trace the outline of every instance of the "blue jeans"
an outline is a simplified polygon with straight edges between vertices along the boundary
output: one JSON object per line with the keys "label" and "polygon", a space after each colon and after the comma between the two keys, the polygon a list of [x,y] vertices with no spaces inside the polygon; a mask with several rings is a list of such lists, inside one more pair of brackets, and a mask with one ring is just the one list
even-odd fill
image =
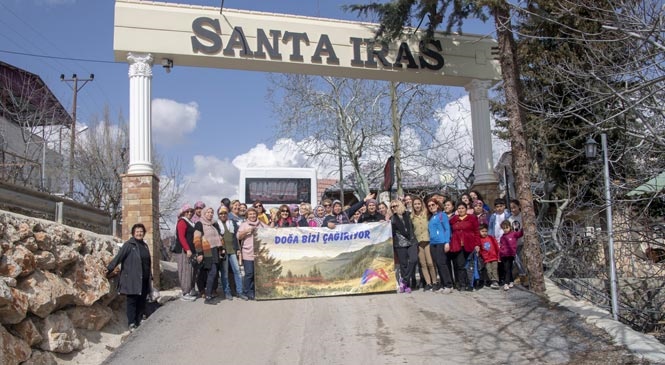
{"label": "blue jeans", "polygon": [[222,261],[221,270],[222,286],[224,291],[227,298],[231,297],[231,290],[229,282],[228,267],[230,265],[233,272],[236,288],[236,293],[243,293],[242,279],[240,274],[240,270],[238,260],[236,254],[226,254],[226,260]]}
{"label": "blue jeans", "polygon": [[244,293],[248,298],[253,299],[255,298],[254,270],[254,261],[244,260],[243,259],[243,263],[245,274],[242,288]]}

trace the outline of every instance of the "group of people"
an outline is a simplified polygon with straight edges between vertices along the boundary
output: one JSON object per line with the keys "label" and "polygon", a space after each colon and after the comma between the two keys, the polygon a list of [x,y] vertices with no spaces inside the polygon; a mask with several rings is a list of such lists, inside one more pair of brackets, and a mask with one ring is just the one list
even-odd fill
{"label": "group of people", "polygon": [[[492,213],[478,192],[473,191],[464,195],[455,203],[442,195],[434,194],[424,199],[417,197],[410,198],[411,208],[408,217],[414,228],[415,243],[418,248],[418,259],[424,290],[438,291],[449,294],[455,289],[469,291],[487,286],[496,289],[508,290],[514,286],[513,263],[516,263],[519,275],[525,275],[519,256],[522,246],[522,218],[519,200],[510,201],[510,212],[506,210],[505,199],[496,199]],[[415,286],[412,273],[407,266],[400,283],[405,288],[411,283]]]}
{"label": "group of people", "polygon": [[[176,229],[177,243],[174,252],[177,258],[179,275],[184,301],[205,297],[207,303],[213,299],[220,277],[225,298],[232,300],[234,295],[246,300],[254,300],[254,245],[252,232],[261,227],[325,227],[333,229],[339,224],[346,224],[387,221],[391,222],[398,286],[397,291],[407,293],[419,287],[426,291],[452,292],[455,288],[469,291],[485,286],[507,290],[514,286],[513,264],[521,277],[526,274],[518,256],[522,246],[522,218],[519,200],[512,200],[508,211],[504,199],[496,199],[493,211],[483,200],[479,192],[471,191],[455,203],[443,195],[435,193],[424,198],[407,195],[387,203],[377,201],[374,194],[370,194],[362,200],[350,206],[343,206],[339,200],[325,199],[316,208],[307,203],[284,205],[267,210],[259,200],[249,206],[237,200],[223,199],[217,211],[218,221],[214,220],[214,210],[199,201],[192,207],[186,204],[181,209]],[[239,265],[245,269],[243,276]]]}
{"label": "group of people", "polygon": [[[258,203],[249,208],[244,206],[241,213],[241,203],[237,200],[232,202],[225,198],[217,211],[200,201],[193,206],[186,204],[180,210],[176,227],[176,241],[172,251],[176,258],[179,279],[182,291],[182,300],[193,301],[203,296],[206,304],[211,304],[216,296],[220,278],[225,299],[232,300],[234,295],[245,300],[253,300],[255,296],[254,283],[254,254],[253,233],[257,228],[267,226],[258,218],[263,214],[262,204]],[[241,272],[240,262],[244,269],[244,276]]]}
{"label": "group of people", "polygon": [[[260,200],[250,206],[237,200],[221,199],[221,205],[215,210],[199,200],[193,206],[186,204],[180,209],[176,226],[175,244],[170,248],[176,259],[183,301],[193,301],[203,297],[206,304],[212,304],[217,295],[217,288],[223,289],[225,300],[233,300],[234,296],[244,300],[255,300],[253,232],[262,227],[325,227],[333,229],[340,224],[357,224],[386,221],[391,222],[398,292],[406,294],[420,287],[425,291],[451,293],[454,289],[470,291],[486,286],[496,289],[508,290],[514,285],[513,264],[517,267],[519,275],[526,275],[518,255],[522,246],[522,218],[519,200],[511,200],[509,212],[503,199],[496,199],[492,213],[477,191],[471,191],[455,203],[444,195],[435,193],[424,198],[407,195],[388,203],[378,202],[373,193],[351,206],[343,206],[339,200],[324,199],[319,206],[313,207],[308,203],[285,205],[267,211]],[[132,226],[132,238],[126,242],[107,268],[110,273],[122,262],[123,268],[120,274],[120,292],[127,295],[127,314],[131,329],[140,323],[150,285],[150,255],[143,237],[147,231],[141,223]],[[415,280],[418,271],[420,280]]]}

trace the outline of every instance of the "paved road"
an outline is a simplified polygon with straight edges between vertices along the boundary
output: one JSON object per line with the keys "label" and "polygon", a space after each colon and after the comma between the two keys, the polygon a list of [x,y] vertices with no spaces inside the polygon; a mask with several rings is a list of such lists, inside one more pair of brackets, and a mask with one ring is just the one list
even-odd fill
{"label": "paved road", "polygon": [[409,294],[387,294],[290,300],[246,302],[238,300],[220,302],[215,305],[205,305],[201,299],[193,303],[178,301],[169,303],[156,312],[109,357],[105,364],[285,364],[600,364],[640,364],[625,348],[614,346],[604,332],[583,322],[577,315],[549,303],[534,294],[516,288],[506,292],[487,289],[471,293],[440,294],[420,291]]}

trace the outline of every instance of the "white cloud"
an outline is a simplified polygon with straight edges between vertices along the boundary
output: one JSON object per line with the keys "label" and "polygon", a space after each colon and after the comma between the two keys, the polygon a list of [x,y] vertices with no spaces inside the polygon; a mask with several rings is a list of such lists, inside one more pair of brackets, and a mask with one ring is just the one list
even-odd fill
{"label": "white cloud", "polygon": [[152,102],[152,129],[154,142],[158,144],[165,145],[172,144],[182,140],[185,135],[191,132],[195,129],[200,116],[197,102],[191,102],[186,104],[167,99],[154,99]]}
{"label": "white cloud", "polygon": [[[255,146],[245,153],[239,155],[231,160],[227,159],[221,160],[214,156],[208,156],[196,155],[193,160],[194,171],[185,177],[187,184],[184,194],[184,201],[191,204],[199,200],[217,208],[222,197],[233,199],[238,197],[239,172],[241,168],[253,167],[313,167],[317,169],[319,178],[337,178],[337,159],[325,160],[321,158],[308,161],[302,154],[298,152],[298,147],[305,146],[314,143],[324,143],[321,141],[310,139],[295,141],[291,139],[279,139],[271,148],[262,143]],[[471,148],[472,141],[471,130],[471,121],[468,97],[465,96],[446,105],[439,115],[440,125],[437,135],[443,138],[459,128],[459,134],[455,135],[454,145],[450,149],[467,152],[471,161]],[[415,131],[404,129],[402,137],[412,140],[403,147],[414,149],[420,148],[422,143],[419,139]],[[493,137],[494,162],[498,161],[498,156],[508,149],[506,144],[498,141]],[[388,157],[379,153],[366,153],[364,160],[383,161]],[[384,136],[381,143],[392,144],[390,136]],[[350,172],[348,165],[344,170]],[[412,169],[418,166],[407,166]],[[437,175],[434,180],[439,180]]]}
{"label": "white cloud", "polygon": [[296,142],[291,139],[279,139],[275,144],[271,150],[264,144],[259,144],[251,149],[247,152],[238,156],[233,159],[233,163],[238,169],[250,167],[303,167],[307,166],[307,158],[298,152],[298,146]]}
{"label": "white cloud", "polygon": [[221,199],[225,197],[232,199],[237,197],[238,193],[237,189],[239,177],[239,170],[227,159],[221,160],[214,156],[195,155],[193,159],[193,163],[194,171],[186,176],[184,179],[186,186],[184,190],[182,201],[192,205],[197,201],[202,201],[208,206],[212,206],[215,210],[219,207]]}

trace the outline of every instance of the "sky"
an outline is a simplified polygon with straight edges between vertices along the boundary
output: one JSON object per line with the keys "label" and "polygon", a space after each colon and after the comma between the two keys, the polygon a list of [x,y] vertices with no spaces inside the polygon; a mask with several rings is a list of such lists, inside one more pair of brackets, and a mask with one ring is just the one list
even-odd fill
{"label": "sky", "polygon": [[[168,162],[177,162],[184,176],[184,201],[191,203],[197,200],[217,204],[222,197],[237,198],[238,168],[254,166],[300,166],[303,161],[293,157],[292,150],[299,141],[274,139],[276,118],[266,97],[269,84],[268,73],[175,66],[169,74],[157,65],[153,69],[152,89],[153,103],[153,133],[154,149]],[[127,119],[129,99],[128,63],[113,61],[113,32],[114,0],[0,0],[0,60],[39,75],[67,110],[71,111],[73,94],[70,85],[60,80],[61,73],[68,78],[76,73],[80,79],[94,73],[94,80],[84,86],[78,94],[77,118],[78,124],[89,125],[100,118],[105,107],[109,107],[114,121],[120,115]],[[224,7],[229,8],[350,20],[361,20],[354,14],[343,12],[340,7],[353,0],[324,0],[314,1],[292,0],[273,1],[257,0],[224,0]],[[464,32],[493,36],[491,24],[468,22]],[[221,0],[174,0],[167,2],[220,7]],[[468,103],[464,90],[453,88],[463,105]],[[462,110],[463,117],[468,123],[467,111]],[[450,109],[451,105],[441,105],[442,109]]]}

